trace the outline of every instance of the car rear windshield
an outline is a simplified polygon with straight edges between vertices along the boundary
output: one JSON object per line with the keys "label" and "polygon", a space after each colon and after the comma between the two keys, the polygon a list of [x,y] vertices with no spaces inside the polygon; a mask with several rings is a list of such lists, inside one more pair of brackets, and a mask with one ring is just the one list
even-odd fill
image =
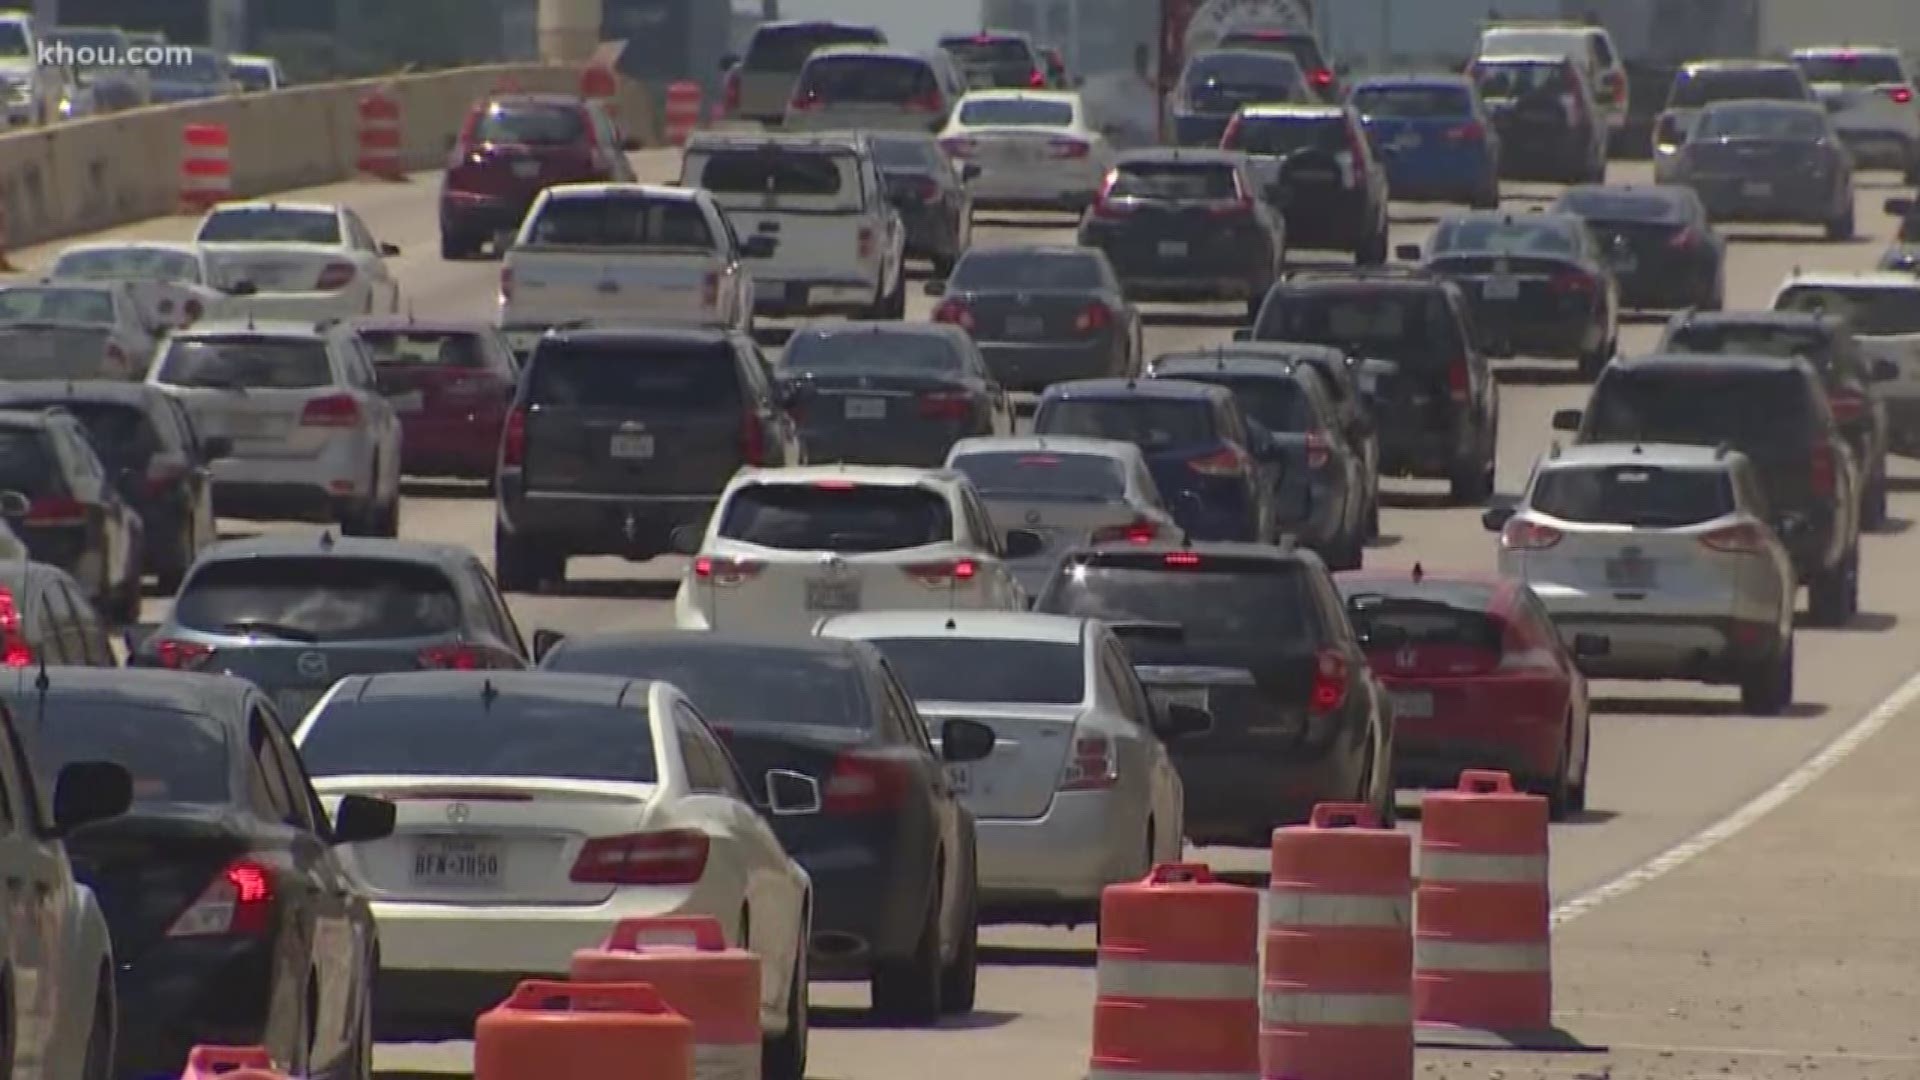
{"label": "car rear windshield", "polygon": [[64,254],[55,262],[51,276],[73,279],[102,280],[130,280],[187,283],[199,283],[202,279],[199,263],[191,256],[181,252],[141,248],[114,248],[77,251]]}
{"label": "car rear windshield", "polygon": [[1569,190],[1561,199],[1556,209],[1591,220],[1616,222],[1672,224],[1686,218],[1686,203],[1681,195],[1590,188]]}
{"label": "car rear windshield", "polygon": [[1348,619],[1363,646],[1391,640],[1399,647],[1467,649],[1497,653],[1502,650],[1505,622],[1485,609],[1491,598],[1491,589],[1474,589],[1488,598],[1480,604],[1465,596],[1391,594],[1362,588],[1346,595]]}
{"label": "car rear windshield", "polygon": [[1545,56],[1551,55],[1573,56],[1584,50],[1584,34],[1562,30],[1515,30],[1492,31],[1484,36],[1478,49],[1482,57]]}
{"label": "car rear windshield", "polygon": [[1602,380],[1591,401],[1592,416],[1585,437],[1590,442],[1664,442],[1705,446],[1726,442],[1742,448],[1761,448],[1796,439],[1811,426],[1812,417],[1804,382],[1792,373],[1729,370],[1705,364],[1696,369],[1677,366],[1618,373]]}
{"label": "car rear windshield", "polygon": [[1281,157],[1305,150],[1317,150],[1333,154],[1352,150],[1350,135],[1344,117],[1332,115],[1311,114],[1307,115],[1262,115],[1242,116],[1239,123],[1230,129],[1230,138],[1223,140],[1223,148],[1237,150],[1251,155]]}
{"label": "car rear windshield", "polygon": [[1571,256],[1579,250],[1577,223],[1564,219],[1530,220],[1474,216],[1446,220],[1435,230],[1431,243],[1434,257],[1463,254]]}
{"label": "car rear windshield", "polygon": [[0,424],[0,491],[15,491],[30,497],[47,492],[62,474],[61,469],[48,451],[45,434],[37,427]]}
{"label": "car rear windshield", "polygon": [[53,399],[29,405],[10,401],[0,402],[0,408],[21,407],[45,408],[57,406],[74,415],[87,430],[90,442],[104,463],[110,466],[143,468],[159,446],[159,438],[145,409],[136,405],[97,401],[77,401],[69,399]]}
{"label": "car rear windshield", "polygon": [[176,339],[167,347],[155,378],[162,384],[185,388],[228,389],[310,389],[331,386],[334,381],[325,344],[321,341],[266,338],[227,337]]}
{"label": "car rear windshield", "polygon": [[938,93],[939,87],[932,70],[925,61],[907,58],[858,56],[835,56],[811,60],[806,66],[798,89],[800,93],[828,102],[899,104],[915,98]]}
{"label": "car rear windshield", "polygon": [[1107,280],[1098,255],[1087,252],[1045,251],[1017,249],[975,250],[963,256],[949,280],[948,291],[1098,291],[1105,287]]}
{"label": "car rear windshield", "polygon": [[853,330],[845,332],[819,330],[798,332],[789,340],[780,365],[788,372],[830,374],[865,371],[878,371],[955,376],[965,374],[967,367],[959,343],[947,336],[902,330]]}
{"label": "car rear windshield", "polygon": [[1312,38],[1295,33],[1279,31],[1241,30],[1227,33],[1218,42],[1218,48],[1270,52],[1290,56],[1302,69],[1316,69],[1325,65],[1317,44]]}
{"label": "car rear windshield", "polygon": [[467,369],[482,369],[488,366],[486,353],[478,333],[466,331],[386,330],[364,329],[359,333],[368,346],[376,365],[428,366]]}
{"label": "car rear windshield", "polygon": [[1110,398],[1067,398],[1044,403],[1035,421],[1033,433],[1111,439],[1129,442],[1150,451],[1214,442],[1219,436],[1214,428],[1212,404],[1206,400],[1133,396]]}
{"label": "car rear windshield", "polygon": [[1208,641],[1243,646],[1251,641],[1283,646],[1317,638],[1310,614],[1314,607],[1311,591],[1297,565],[1275,559],[1259,570],[1244,569],[1244,564],[1209,570],[1206,557],[1174,552],[1199,560],[1194,564],[1152,569],[1144,566],[1066,566],[1059,571],[1035,607],[1046,612],[1098,618],[1114,623],[1141,622],[1179,624],[1189,642]]}
{"label": "car rear windshield", "polygon": [[202,225],[196,239],[201,242],[302,243],[337,246],[341,241],[338,217],[332,211],[273,208],[237,208],[213,212]]}
{"label": "car rear windshield", "polygon": [[478,778],[531,778],[613,783],[654,783],[659,777],[647,712],[631,707],[584,706],[576,700],[519,699],[482,709],[468,703],[407,697],[333,705],[315,715],[300,745],[300,756],[315,778],[364,775]]}
{"label": "car rear windshield", "polygon": [[889,660],[911,696],[919,702],[938,701],[980,703],[1078,704],[1085,696],[1084,659],[1080,643],[947,637],[927,638],[879,638],[870,640]]}
{"label": "car rear windshield", "polygon": [[1458,331],[1449,306],[1436,291],[1395,289],[1370,290],[1310,290],[1278,297],[1264,305],[1254,337],[1258,340],[1289,341],[1317,344],[1400,363],[1450,362],[1458,352]]}
{"label": "car rear windshield", "polygon": [[1472,70],[1478,92],[1486,99],[1514,99],[1545,92],[1560,93],[1572,90],[1569,64],[1562,61],[1536,61],[1482,60],[1475,63]]}
{"label": "car rear windshield", "polygon": [[967,127],[1025,127],[1068,128],[1075,122],[1075,109],[1071,103],[1052,99],[1018,98],[987,98],[963,101],[959,111],[960,125]]}
{"label": "car rear windshield", "polygon": [[1694,140],[1717,139],[1767,139],[1812,142],[1826,137],[1828,127],[1824,114],[1809,109],[1760,104],[1751,105],[1737,103],[1711,107],[1704,111],[1694,125],[1691,136]]}
{"label": "car rear windshield", "polygon": [[1371,119],[1413,119],[1464,118],[1472,114],[1472,98],[1463,86],[1401,86],[1364,86],[1356,89],[1352,96],[1353,103],[1362,116]]}
{"label": "car rear windshield", "polygon": [[772,195],[833,196],[841,193],[843,155],[775,150],[720,150],[709,153],[699,173],[699,186],[719,195]]}
{"label": "car rear windshield", "polygon": [[471,143],[548,147],[573,146],[589,139],[587,122],[579,108],[565,105],[501,104],[495,103],[477,116],[470,138]]}
{"label": "car rear windshield", "polygon": [[680,689],[713,723],[812,726],[865,730],[872,726],[871,710],[863,705],[858,664],[850,655],[749,645],[689,644],[685,645],[609,643],[605,644],[563,644],[541,664],[543,670],[665,681]]}
{"label": "car rear windshield", "polygon": [[1645,528],[1679,528],[1707,522],[1734,512],[1736,505],[1730,474],[1721,470],[1663,468],[1636,466],[1564,467],[1544,470],[1536,480],[1528,502],[1533,510],[1567,521],[1584,524],[1614,524]]}
{"label": "car rear windshield", "polygon": [[1802,77],[1793,67],[1761,70],[1712,70],[1678,73],[1668,103],[1668,108],[1698,108],[1717,101],[1738,100],[1804,100],[1807,96]]}
{"label": "car rear windshield", "polygon": [[968,477],[984,498],[1087,502],[1106,502],[1124,499],[1127,487],[1124,466],[1110,457],[1037,450],[1033,451],[995,451],[964,454],[953,459],[950,465]]}
{"label": "car rear windshield", "polygon": [[940,40],[940,47],[965,65],[1007,65],[1032,62],[1033,56],[1032,49],[1026,41],[1017,38],[982,36],[945,37]]}
{"label": "car rear windshield", "polygon": [[1263,89],[1278,88],[1291,90],[1301,82],[1300,66],[1288,55],[1274,53],[1236,52],[1204,53],[1194,58],[1189,65],[1185,81],[1189,87],[1207,85],[1225,88]]}
{"label": "car rear windshield", "polygon": [[449,633],[463,626],[460,597],[447,577],[438,569],[411,561],[358,557],[263,556],[215,561],[192,574],[174,603],[172,619],[184,628],[210,633],[250,633],[264,638],[317,643],[425,637]]}
{"label": "car rear windshield", "polygon": [[1899,59],[1892,55],[1880,54],[1833,53],[1801,56],[1795,61],[1808,82],[1815,83],[1837,83],[1855,85],[1870,85],[1905,84],[1907,80]]}
{"label": "car rear windshield", "polygon": [[1920,333],[1920,289],[1905,286],[1851,285],[1809,285],[1790,286],[1775,301],[1774,310],[1794,312],[1826,313],[1846,318],[1856,334],[1868,336],[1899,336]]}
{"label": "car rear windshield", "polygon": [[608,408],[676,412],[706,412],[738,409],[741,398],[739,377],[728,345],[563,342],[543,344],[530,364],[527,398],[538,407],[565,410]]}
{"label": "car rear windshield", "polygon": [[528,242],[534,245],[586,247],[653,247],[713,249],[716,241],[706,216],[699,205],[687,199],[661,199],[623,194],[557,198],[547,201],[534,220]]}
{"label": "car rear windshield", "polygon": [[0,324],[49,322],[66,324],[109,325],[117,322],[111,294],[97,288],[16,287],[0,289]]}
{"label": "car rear windshield", "polygon": [[812,484],[754,484],[738,489],[726,504],[719,530],[720,537],[783,550],[860,553],[892,551],[951,542],[954,536],[953,514],[944,495],[919,487],[826,481]]}
{"label": "car rear windshield", "polygon": [[876,162],[883,171],[915,171],[934,172],[939,170],[943,161],[938,144],[929,139],[913,139],[873,136],[869,140]]}
{"label": "car rear windshield", "polygon": [[1116,169],[1106,194],[1110,198],[1129,198],[1172,201],[1213,202],[1231,201],[1242,197],[1236,171],[1231,165],[1216,163],[1155,162],[1125,162]]}
{"label": "car rear windshield", "polygon": [[143,706],[99,697],[58,707],[58,713],[37,726],[29,745],[35,773],[43,791],[51,793],[62,768],[75,762],[108,761],[125,768],[132,777],[134,802],[145,804],[159,803],[221,805],[231,801],[231,746],[227,725],[202,714]]}
{"label": "car rear windshield", "polygon": [[1321,425],[1315,411],[1313,401],[1304,387],[1295,379],[1252,376],[1238,376],[1208,372],[1189,375],[1173,374],[1171,378],[1187,378],[1229,388],[1246,414],[1269,432],[1300,433],[1320,430]]}
{"label": "car rear windshield", "polygon": [[1788,326],[1758,324],[1694,325],[1683,326],[1667,339],[1663,352],[1740,355],[1806,359],[1822,370],[1828,366],[1836,343],[1831,335],[1823,330]]}
{"label": "car rear windshield", "polygon": [[809,57],[819,49],[836,45],[885,44],[884,36],[875,28],[825,25],[801,25],[781,27],[763,27],[754,34],[742,64],[744,70],[755,72],[794,73],[801,71]]}

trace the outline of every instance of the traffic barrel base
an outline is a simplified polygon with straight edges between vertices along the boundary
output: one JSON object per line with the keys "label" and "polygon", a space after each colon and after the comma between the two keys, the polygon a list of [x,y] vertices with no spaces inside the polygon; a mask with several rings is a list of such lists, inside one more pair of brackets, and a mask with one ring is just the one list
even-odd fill
{"label": "traffic barrel base", "polygon": [[640,984],[583,984],[536,980],[521,983],[505,1002],[479,1017],[475,1027],[473,1080],[602,1080],[615,1075],[631,1080],[693,1080],[693,1024],[673,1011],[650,985]]}
{"label": "traffic barrel base", "polygon": [[644,983],[652,986],[668,1006],[693,1024],[695,1080],[759,1080],[761,1073],[762,1032],[760,1025],[761,961],[754,952],[728,947],[720,921],[709,916],[622,919],[601,946],[574,952],[569,973],[575,983]]}
{"label": "traffic barrel base", "polygon": [[262,1046],[232,1046],[207,1044],[195,1046],[189,1051],[180,1080],[210,1080],[216,1076],[230,1080],[241,1070],[266,1070],[270,1074],[275,1064],[268,1050]]}

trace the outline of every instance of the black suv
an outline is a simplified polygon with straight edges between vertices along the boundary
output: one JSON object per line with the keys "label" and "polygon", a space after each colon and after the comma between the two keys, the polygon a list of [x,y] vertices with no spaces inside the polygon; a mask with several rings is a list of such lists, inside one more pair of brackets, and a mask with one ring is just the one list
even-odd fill
{"label": "black suv", "polygon": [[1472,329],[1468,303],[1457,284],[1420,272],[1370,271],[1355,273],[1295,274],[1271,290],[1252,329],[1235,332],[1243,340],[1318,344],[1342,350],[1348,356],[1363,358],[1360,390],[1367,395],[1379,436],[1379,475],[1447,478],[1455,501],[1476,505],[1493,492],[1498,442],[1498,390],[1490,365]]}
{"label": "black suv", "polygon": [[1328,63],[1317,36],[1310,31],[1275,26],[1241,25],[1228,30],[1215,45],[1215,49],[1279,53],[1293,58],[1305,75],[1309,85],[1323,102],[1338,103],[1345,99],[1346,91],[1340,78],[1340,71]]}
{"label": "black suv", "polygon": [[1797,358],[1657,354],[1613,361],[1596,384],[1586,410],[1561,410],[1552,417],[1555,430],[1577,432],[1577,443],[1657,442],[1701,446],[1729,445],[1749,456],[1762,483],[1769,516],[1792,557],[1798,580],[1808,588],[1810,613],[1816,625],[1844,626],[1857,611],[1859,578],[1859,468],[1835,418],[1821,377],[1809,363]]}
{"label": "black suv", "polygon": [[35,560],[59,567],[81,583],[89,598],[108,619],[123,623],[137,620],[141,598],[144,541],[141,520],[126,502],[79,420],[64,407],[40,411],[0,410],[0,512]]}
{"label": "black suv", "polygon": [[1068,552],[1034,606],[1039,612],[1104,618],[1127,645],[1138,675],[1161,711],[1175,703],[1206,709],[1212,726],[1169,747],[1185,784],[1186,835],[1194,843],[1268,844],[1272,827],[1301,823],[1321,801],[1356,802],[1374,806],[1388,823],[1394,816],[1392,713],[1351,628],[1330,574],[1318,557],[1304,550],[1236,544],[1089,547]]}
{"label": "black suv", "polygon": [[1283,212],[1289,250],[1307,249],[1351,252],[1358,265],[1378,265],[1386,262],[1390,248],[1389,184],[1386,169],[1375,153],[1358,113],[1348,105],[1259,104],[1243,107],[1228,126],[1219,149],[1246,155],[1263,196]]}
{"label": "black suv", "polygon": [[1899,378],[1898,364],[1885,358],[1867,361],[1847,321],[1832,314],[1742,311],[1730,313],[1683,313],[1671,319],[1657,353],[1692,353],[1798,357],[1812,364],[1824,384],[1833,416],[1861,471],[1860,514],[1862,528],[1879,528],[1887,518],[1889,429],[1886,406],[1873,384]]}
{"label": "black suv", "polygon": [[523,592],[563,582],[570,556],[616,555],[640,562],[670,551],[670,534],[680,526],[703,528],[725,484],[742,466],[791,466],[802,462],[795,426],[770,378],[766,360],[750,337],[736,331],[629,328],[577,328],[552,330],[537,344],[505,424],[498,468],[495,540],[496,571],[502,588]]}

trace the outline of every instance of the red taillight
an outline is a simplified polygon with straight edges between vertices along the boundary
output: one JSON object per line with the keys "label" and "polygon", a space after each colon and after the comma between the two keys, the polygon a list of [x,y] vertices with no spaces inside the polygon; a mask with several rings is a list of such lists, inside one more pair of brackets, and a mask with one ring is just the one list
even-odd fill
{"label": "red taillight", "polygon": [[1830,398],[1831,411],[1836,419],[1845,422],[1857,421],[1867,412],[1867,400],[1861,395],[1851,391],[1843,391],[1832,394]]}
{"label": "red taillight", "polygon": [[735,68],[727,73],[723,82],[723,109],[726,115],[730,117],[738,115],[741,107],[741,78],[739,70]]}
{"label": "red taillight", "polygon": [[1048,144],[1050,156],[1057,159],[1081,159],[1090,155],[1090,145],[1085,141],[1068,138],[1052,139]]}
{"label": "red taillight", "polygon": [[1891,87],[1886,91],[1888,97],[1897,104],[1910,104],[1914,99],[1914,93],[1909,87]]}
{"label": "red taillight", "polygon": [[1465,401],[1471,393],[1471,376],[1468,362],[1462,358],[1454,361],[1448,368],[1448,388],[1450,397],[1457,401]]}
{"label": "red taillight", "polygon": [[312,400],[303,408],[300,423],[303,427],[348,428],[360,426],[361,414],[358,401],[350,395],[341,394],[324,397]]}
{"label": "red taillight", "polygon": [[1810,484],[1816,497],[1829,497],[1834,493],[1836,482],[1836,471],[1834,457],[1831,448],[1825,441],[1815,443],[1811,448],[1810,457]]}
{"label": "red taillight", "polygon": [[1209,215],[1216,218],[1243,218],[1251,215],[1255,207],[1254,201],[1249,197],[1243,195],[1233,201],[1209,207]]}
{"label": "red taillight", "polygon": [[939,198],[940,192],[940,184],[935,180],[928,177],[915,177],[906,181],[904,185],[909,192],[917,199],[923,202],[931,202]]}
{"label": "red taillight", "polygon": [[1741,524],[1711,531],[1699,537],[1700,543],[1713,550],[1734,553],[1750,553],[1765,550],[1768,540],[1767,534],[1761,527],[1751,524]]}
{"label": "red taillight", "polygon": [[1241,476],[1245,473],[1245,462],[1239,451],[1232,447],[1227,447],[1219,451],[1190,461],[1189,466],[1192,471],[1208,476],[1219,477]]}
{"label": "red taillight", "polygon": [[1159,537],[1159,523],[1151,519],[1139,518],[1125,525],[1105,527],[1094,531],[1090,538],[1093,544],[1112,543],[1123,543],[1146,544],[1155,542]]}
{"label": "red taillight", "polygon": [[1700,241],[1700,235],[1693,227],[1687,227],[1672,237],[1669,242],[1669,247],[1674,249],[1685,250],[1693,248]]}
{"label": "red taillight", "polygon": [[1047,77],[1044,71],[1040,70],[1035,70],[1030,73],[1028,82],[1029,88],[1042,89],[1047,86]]}
{"label": "red taillight", "polygon": [[962,158],[970,157],[977,149],[977,141],[970,138],[952,137],[939,140],[942,150],[950,156]]}
{"label": "red taillight", "polygon": [[55,527],[83,525],[87,520],[86,506],[77,499],[65,496],[41,497],[32,501],[25,516],[25,524],[38,527]]}
{"label": "red taillight", "polygon": [[513,270],[509,267],[503,267],[499,274],[499,283],[498,287],[499,299],[503,302],[511,301],[514,291],[513,287],[514,283]]}
{"label": "red taillight", "polygon": [[178,489],[185,479],[187,471],[183,466],[158,464],[151,466],[144,480],[145,487],[151,496],[164,496]]}
{"label": "red taillight", "polygon": [[212,656],[212,648],[204,644],[174,639],[160,639],[153,642],[150,647],[153,655],[161,667],[172,670],[193,671],[200,669]]}
{"label": "red taillight", "polygon": [[905,104],[906,110],[913,112],[932,113],[937,114],[945,110],[945,101],[937,91],[930,91],[909,100]]}
{"label": "red taillight", "polygon": [[974,559],[956,559],[903,565],[901,571],[916,582],[929,588],[943,588],[973,580],[979,574],[979,565]]}
{"label": "red taillight", "polygon": [[874,257],[875,247],[875,232],[870,228],[863,227],[857,233],[857,257],[862,260],[867,260]]}
{"label": "red taillight", "polygon": [[1103,734],[1084,734],[1076,732],[1070,756],[1064,768],[1059,785],[1060,791],[1100,790],[1114,787],[1118,780],[1118,764],[1116,748],[1112,739]]}
{"label": "red taillight", "polygon": [[35,660],[32,650],[22,634],[20,614],[10,589],[0,585],[0,665],[13,668],[31,667]]}
{"label": "red taillight", "polygon": [[1549,549],[1558,544],[1563,537],[1561,531],[1548,526],[1521,518],[1509,520],[1501,535],[1501,545],[1508,550],[1525,551]]}
{"label": "red taillight", "polygon": [[516,468],[523,466],[527,437],[527,413],[523,407],[515,406],[509,412],[503,423],[501,449],[501,461],[503,466]]}
{"label": "red taillight", "polygon": [[1586,273],[1578,270],[1567,269],[1557,272],[1550,278],[1549,287],[1556,293],[1565,295],[1591,293],[1595,287],[1594,279]]}
{"label": "red taillight", "polygon": [[750,411],[743,414],[740,435],[740,449],[744,462],[749,465],[765,465],[768,454],[768,444],[765,426],[758,414]]}
{"label": "red taillight", "polygon": [[822,790],[822,812],[826,814],[847,815],[893,812],[903,803],[912,784],[911,774],[903,763],[854,752],[840,754]]}
{"label": "red taillight", "polygon": [[936,307],[931,316],[933,322],[957,325],[968,331],[974,330],[976,325],[975,318],[971,309],[966,303],[958,300],[946,300]]}
{"label": "red taillight", "polygon": [[569,875],[571,881],[584,884],[626,885],[690,885],[698,882],[704,873],[710,850],[710,840],[705,832],[691,829],[592,838],[582,846]]}
{"label": "red taillight", "polygon": [[1166,566],[1173,567],[1193,568],[1202,565],[1202,558],[1199,554],[1188,551],[1177,551],[1166,554],[1163,561]]}
{"label": "red taillight", "polygon": [[1315,670],[1310,699],[1310,710],[1315,713],[1327,713],[1338,709],[1345,703],[1348,691],[1348,663],[1340,653],[1325,649],[1315,656]]}
{"label": "red taillight", "polygon": [[344,288],[353,282],[357,272],[354,264],[347,262],[332,262],[324,268],[316,281],[315,287],[317,291],[336,291]]}
{"label": "red taillight", "polygon": [[753,560],[708,556],[699,556],[693,560],[693,570],[696,578],[717,586],[733,586],[741,584],[757,576],[764,569],[765,563]]}
{"label": "red taillight", "polygon": [[1308,432],[1305,438],[1306,461],[1309,468],[1318,469],[1325,467],[1330,460],[1330,444],[1321,432]]}
{"label": "red taillight", "polygon": [[706,308],[715,308],[719,305],[720,275],[716,272],[709,272],[702,278],[702,305]]}
{"label": "red taillight", "polygon": [[789,103],[789,109],[795,111],[810,111],[820,108],[823,103],[819,95],[813,92],[796,94]]}
{"label": "red taillight", "polygon": [[1309,77],[1312,85],[1318,89],[1325,89],[1333,85],[1335,78],[1335,73],[1328,68],[1322,67],[1314,70]]}
{"label": "red taillight", "polygon": [[423,669],[469,671],[485,669],[491,667],[484,652],[466,645],[437,646],[422,650],[418,655],[417,662]]}
{"label": "red taillight", "polygon": [[965,391],[944,391],[921,394],[918,399],[919,413],[923,418],[942,420],[963,420],[972,416],[974,411],[974,399]]}
{"label": "red taillight", "polygon": [[274,893],[273,871],[268,867],[249,859],[239,859],[227,865],[191,905],[177,916],[167,933],[167,937],[254,936],[265,934],[270,930]]}
{"label": "red taillight", "polygon": [[1074,329],[1077,334],[1091,334],[1101,332],[1113,324],[1113,312],[1104,304],[1096,302],[1087,305],[1076,317]]}
{"label": "red taillight", "polygon": [[1477,121],[1471,121],[1450,129],[1445,134],[1445,138],[1452,142],[1478,143],[1485,140],[1485,130],[1483,125]]}

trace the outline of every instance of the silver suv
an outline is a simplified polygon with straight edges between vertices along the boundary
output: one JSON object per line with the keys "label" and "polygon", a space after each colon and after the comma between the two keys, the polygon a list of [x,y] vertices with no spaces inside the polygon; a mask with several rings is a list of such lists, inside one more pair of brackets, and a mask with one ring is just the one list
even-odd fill
{"label": "silver suv", "polygon": [[1793,618],[1796,584],[1790,556],[1770,526],[1761,486],[1747,458],[1737,451],[1679,445],[1606,443],[1557,450],[1537,464],[1523,496],[1513,505],[1497,506],[1483,514],[1485,528],[1500,533],[1499,573],[1525,581],[1544,603],[1584,672],[1593,677],[1644,680],[1678,679],[1740,686],[1743,708],[1754,715],[1779,715],[1793,702]]}

